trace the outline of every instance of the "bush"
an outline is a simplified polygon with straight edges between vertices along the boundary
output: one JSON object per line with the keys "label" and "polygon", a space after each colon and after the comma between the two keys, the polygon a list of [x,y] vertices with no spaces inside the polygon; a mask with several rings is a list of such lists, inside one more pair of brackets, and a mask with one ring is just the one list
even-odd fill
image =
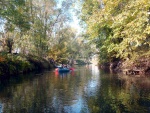
{"label": "bush", "polygon": [[86,63],[82,60],[76,60],[77,64],[81,65],[85,65]]}
{"label": "bush", "polygon": [[12,75],[25,72],[26,71],[31,68],[31,66],[29,62],[28,62],[26,58],[19,55],[7,54],[2,54],[1,53],[0,58],[4,58],[4,60],[1,60],[0,63],[0,75]]}
{"label": "bush", "polygon": [[41,71],[41,70],[50,68],[53,67],[49,65],[51,64],[45,59],[37,56],[31,55],[26,56],[21,54],[13,54],[5,53],[1,53],[0,56],[0,76],[6,75],[10,76],[8,75],[13,75],[26,72],[35,71]]}

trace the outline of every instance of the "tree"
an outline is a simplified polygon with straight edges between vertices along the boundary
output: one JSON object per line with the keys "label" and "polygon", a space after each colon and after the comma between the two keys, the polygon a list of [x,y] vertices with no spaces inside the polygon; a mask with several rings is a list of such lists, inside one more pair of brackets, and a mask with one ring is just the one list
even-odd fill
{"label": "tree", "polygon": [[[149,30],[149,25],[147,20],[148,18],[148,14],[147,14],[149,6],[148,4],[148,0],[122,0],[124,1],[116,0],[103,0],[104,6],[104,8],[102,8],[98,7],[98,3],[100,7],[100,3],[96,0],[88,1],[90,0],[84,0],[83,2],[82,15],[81,17],[83,21],[87,24],[87,33],[89,36],[89,40],[94,43],[95,43],[99,51],[101,62],[112,61],[117,58],[122,59],[132,59],[139,58],[140,56],[146,54],[144,53],[149,53],[149,33],[148,28]],[[91,8],[90,4],[92,4]],[[149,56],[148,54],[146,55]]]}

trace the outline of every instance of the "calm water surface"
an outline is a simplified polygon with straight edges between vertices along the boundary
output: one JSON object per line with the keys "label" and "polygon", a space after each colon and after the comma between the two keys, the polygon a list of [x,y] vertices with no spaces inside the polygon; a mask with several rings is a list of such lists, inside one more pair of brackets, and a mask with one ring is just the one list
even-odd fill
{"label": "calm water surface", "polygon": [[1,83],[0,88],[0,113],[150,113],[150,78],[146,77],[141,78],[137,77],[120,76],[114,75],[101,71],[97,67],[93,65],[88,66],[80,66],[76,67],[75,71],[70,73],[62,73],[60,74],[52,71],[48,71],[34,77],[33,78],[34,74],[29,75],[25,78],[20,77],[16,79],[10,79],[8,83],[6,84]]}

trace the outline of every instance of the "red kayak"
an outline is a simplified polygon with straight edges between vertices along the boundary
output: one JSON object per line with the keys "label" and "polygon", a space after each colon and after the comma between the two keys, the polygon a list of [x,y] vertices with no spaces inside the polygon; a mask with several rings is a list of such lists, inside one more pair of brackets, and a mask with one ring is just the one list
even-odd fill
{"label": "red kayak", "polygon": [[73,67],[69,68],[69,69],[73,71],[75,69]]}

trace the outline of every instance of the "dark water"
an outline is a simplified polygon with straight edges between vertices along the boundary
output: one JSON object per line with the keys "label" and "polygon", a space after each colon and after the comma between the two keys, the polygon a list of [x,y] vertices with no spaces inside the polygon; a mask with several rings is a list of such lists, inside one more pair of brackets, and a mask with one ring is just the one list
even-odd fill
{"label": "dark water", "polygon": [[52,71],[43,73],[45,74],[34,76],[32,78],[33,74],[29,75],[25,78],[20,77],[16,79],[12,79],[6,84],[1,84],[0,89],[0,113],[59,113],[150,113],[150,78],[146,77],[141,77],[143,78],[135,77],[120,76],[109,74],[99,70],[96,66],[86,66],[76,67],[75,72],[59,74]]}

